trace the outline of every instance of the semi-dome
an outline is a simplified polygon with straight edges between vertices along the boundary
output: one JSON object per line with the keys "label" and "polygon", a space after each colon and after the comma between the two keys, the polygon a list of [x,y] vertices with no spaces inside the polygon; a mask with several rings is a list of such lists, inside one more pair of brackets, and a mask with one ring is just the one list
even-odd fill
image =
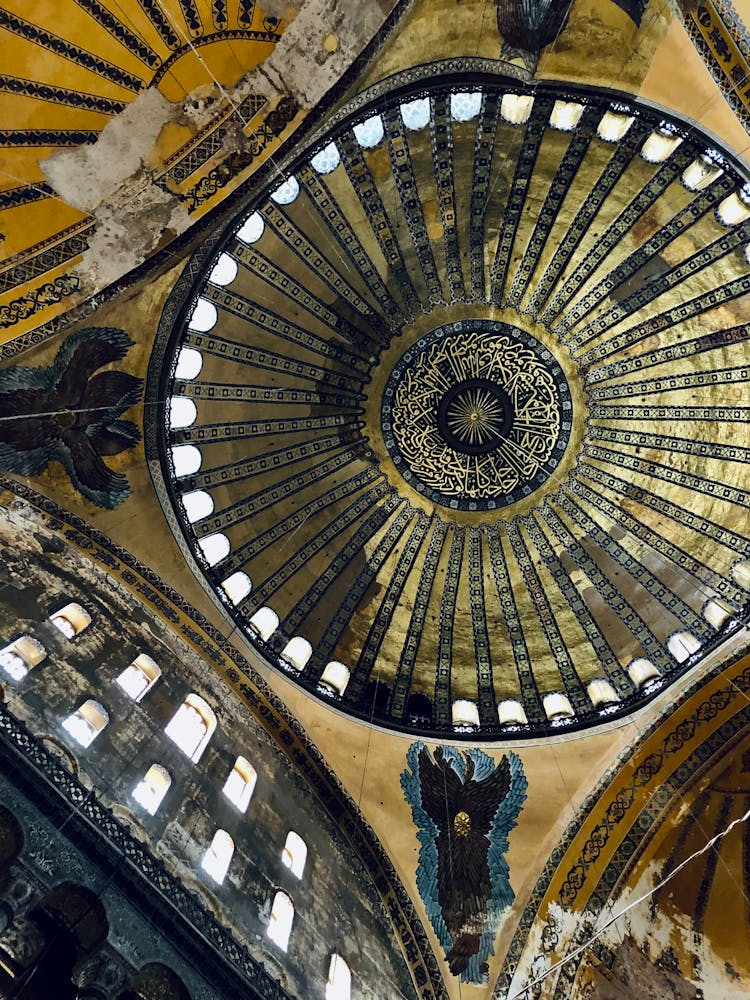
{"label": "semi-dome", "polygon": [[[746,551],[737,519],[749,503],[741,472],[749,452],[733,432],[747,422],[746,297],[750,288],[750,191],[743,168],[711,137],[660,109],[615,92],[543,83],[532,89],[489,72],[455,77],[432,65],[379,85],[352,101],[270,174],[229,227],[197,250],[166,309],[149,379],[152,400],[166,400],[158,450],[173,517],[189,559],[262,656],[296,683],[351,714],[397,730],[490,739],[560,732],[627,713],[690,666],[734,624],[732,613],[748,596],[729,570]],[[728,610],[720,630],[702,611],[711,601]],[[168,419],[183,399],[191,402],[192,423]],[[651,664],[650,683],[634,681],[633,662]],[[187,446],[200,452],[200,465],[174,462]],[[688,656],[675,653],[677,636],[690,636]]]}

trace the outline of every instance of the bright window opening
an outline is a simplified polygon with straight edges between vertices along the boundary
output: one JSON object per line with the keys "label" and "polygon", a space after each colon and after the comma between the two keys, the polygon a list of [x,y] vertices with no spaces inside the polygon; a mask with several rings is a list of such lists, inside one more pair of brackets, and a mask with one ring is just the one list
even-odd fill
{"label": "bright window opening", "polygon": [[588,694],[593,706],[598,708],[614,704],[620,701],[619,696],[610,682],[603,678],[595,678],[587,686]]}
{"label": "bright window opening", "polygon": [[266,932],[267,936],[285,952],[287,951],[294,915],[294,907],[290,898],[284,892],[278,891],[275,896],[269,921]]}
{"label": "bright window opening", "polygon": [[501,101],[501,114],[504,119],[512,124],[522,124],[528,121],[533,105],[534,99],[532,95],[527,95],[505,94]]}
{"label": "bright window opening", "polygon": [[171,453],[175,476],[180,477],[193,474],[200,469],[202,461],[202,456],[200,450],[196,446],[189,444],[172,446]]}
{"label": "bright window opening", "polygon": [[134,701],[139,702],[155,683],[161,674],[160,669],[155,661],[148,655],[141,653],[116,677],[116,682]]}
{"label": "bright window opening", "polygon": [[207,332],[213,328],[217,321],[218,315],[216,307],[213,303],[203,297],[199,297],[190,317],[188,324],[189,329],[198,332]]}
{"label": "bright window opening", "polygon": [[286,839],[285,845],[282,854],[282,863],[300,880],[303,874],[307,856],[307,846],[300,836],[293,831],[290,831]]}
{"label": "bright window opening", "polygon": [[177,365],[175,371],[175,378],[180,380],[187,381],[195,379],[200,372],[202,367],[203,360],[201,352],[195,349],[188,347],[182,347],[179,353]]}
{"label": "bright window opening", "polygon": [[350,677],[350,672],[348,667],[339,661],[330,661],[326,666],[321,676],[319,684],[325,693],[341,696],[343,695]]}
{"label": "bright window opening", "polygon": [[228,776],[223,788],[223,794],[243,813],[247,811],[257,780],[257,773],[251,764],[242,756],[238,756],[232,770]]}
{"label": "bright window opening", "polygon": [[246,244],[251,245],[259,240],[265,228],[265,223],[260,213],[256,211],[250,215],[237,232],[237,237]]}
{"label": "bright window opening", "polygon": [[663,163],[681,143],[683,139],[675,134],[670,128],[663,126],[656,129],[645,141],[641,151],[642,158],[651,163]]}
{"label": "bright window opening", "polygon": [[271,199],[279,205],[285,205],[293,203],[299,194],[300,188],[296,178],[292,175],[271,193]]}
{"label": "bright window opening", "polygon": [[701,642],[691,633],[685,631],[681,631],[670,636],[667,642],[667,646],[668,650],[675,660],[681,663],[684,662],[701,648]]}
{"label": "bright window opening", "polygon": [[264,641],[268,641],[279,626],[279,619],[277,614],[270,608],[264,606],[257,610],[251,617],[248,622],[248,628]]}
{"label": "bright window opening", "polygon": [[576,102],[558,101],[554,104],[550,117],[550,125],[554,128],[564,131],[572,131],[578,124],[582,116],[584,110],[584,106]]}
{"label": "bright window opening", "polygon": [[197,762],[208,744],[217,724],[215,713],[203,698],[191,692],[165,728],[165,733],[193,762]]}
{"label": "bright window opening", "polygon": [[735,615],[735,611],[729,603],[720,598],[708,600],[702,610],[703,616],[709,624],[716,629],[719,630],[728,622],[734,619]]}
{"label": "bright window opening", "polygon": [[615,142],[619,141],[626,135],[634,121],[634,117],[624,114],[611,111],[607,111],[603,116],[598,126],[597,133],[600,139],[610,142]]}
{"label": "bright window opening", "polygon": [[311,164],[316,171],[321,174],[327,174],[332,172],[340,163],[340,155],[337,147],[335,143],[331,142],[322,150],[312,157]]}
{"label": "bright window opening", "polygon": [[251,592],[252,586],[250,578],[243,571],[237,571],[222,582],[221,586],[227,596],[233,604],[237,605]]}
{"label": "bright window opening", "polygon": [[745,559],[737,561],[733,564],[730,571],[733,579],[739,586],[746,590],[750,590],[750,560]]}
{"label": "bright window opening", "polygon": [[567,695],[560,693],[550,693],[543,697],[543,706],[548,719],[553,723],[562,724],[568,721],[574,717],[574,712]]}
{"label": "bright window opening", "polygon": [[528,721],[524,707],[519,701],[512,699],[507,699],[498,703],[498,717],[500,725],[525,725]]}
{"label": "bright window opening", "polygon": [[738,191],[733,193],[723,200],[717,210],[717,216],[720,222],[726,226],[732,226],[740,224],[750,218],[750,187],[744,187]]}
{"label": "bright window opening", "polygon": [[198,544],[209,566],[214,566],[222,560],[228,555],[231,549],[230,543],[227,537],[222,533],[215,533],[198,540]]}
{"label": "bright window opening", "polygon": [[214,284],[224,286],[231,284],[237,276],[238,270],[238,262],[229,254],[225,252],[221,253],[217,261],[209,275],[209,281]]}
{"label": "bright window opening", "polygon": [[333,954],[330,960],[328,977],[326,985],[325,1000],[351,1000],[351,973],[347,964],[341,956]]}
{"label": "bright window opening", "polygon": [[299,671],[303,670],[312,655],[312,647],[308,640],[299,636],[293,636],[285,646],[281,653],[281,658],[287,663],[295,669]]}
{"label": "bright window opening", "polygon": [[482,95],[481,91],[465,92],[453,93],[450,98],[451,114],[454,119],[458,121],[468,121],[476,117],[479,113],[481,109]]}
{"label": "bright window opening", "polygon": [[422,98],[406,103],[400,105],[401,116],[404,123],[410,130],[419,130],[423,128],[428,124],[430,117],[430,103],[428,98]]}
{"label": "bright window opening", "polygon": [[197,490],[182,495],[181,499],[188,522],[193,523],[212,514],[214,510],[214,503],[210,494],[203,490]]}
{"label": "bright window opening", "polygon": [[661,678],[660,672],[657,668],[651,661],[644,658],[636,658],[626,667],[629,677],[636,688],[640,689]]}
{"label": "bright window opening", "polygon": [[723,168],[716,162],[715,153],[709,152],[700,156],[687,167],[682,175],[682,182],[686,188],[695,192],[705,189],[724,173]]}
{"label": "bright window opening", "polygon": [[86,629],[91,623],[91,617],[79,603],[70,603],[51,615],[49,620],[66,638],[72,639]]}
{"label": "bright window opening", "polygon": [[231,837],[226,831],[219,829],[215,833],[210,846],[206,851],[201,861],[201,867],[219,886],[224,882],[234,851],[234,843]]}
{"label": "bright window opening", "polygon": [[155,815],[171,784],[171,778],[168,771],[159,764],[152,764],[141,781],[134,788],[132,794],[133,799],[147,812],[151,815]]}
{"label": "bright window opening", "polygon": [[474,729],[479,728],[480,722],[477,704],[473,701],[464,699],[458,699],[452,703],[452,722],[453,726],[461,729]]}
{"label": "bright window opening", "polygon": [[384,136],[384,128],[382,120],[379,115],[375,115],[364,122],[358,124],[353,127],[353,133],[359,145],[364,148],[374,148],[381,142]]}
{"label": "bright window opening", "polygon": [[183,396],[174,396],[170,398],[168,405],[169,421],[170,429],[181,429],[189,426],[193,424],[197,417],[197,409],[193,400]]}
{"label": "bright window opening", "polygon": [[62,726],[77,743],[84,748],[89,747],[94,740],[109,722],[109,716],[105,708],[98,702],[92,699],[88,699],[72,714],[63,721]]}
{"label": "bright window opening", "polygon": [[20,681],[36,666],[46,658],[47,654],[42,644],[25,634],[0,650],[0,668],[15,681]]}

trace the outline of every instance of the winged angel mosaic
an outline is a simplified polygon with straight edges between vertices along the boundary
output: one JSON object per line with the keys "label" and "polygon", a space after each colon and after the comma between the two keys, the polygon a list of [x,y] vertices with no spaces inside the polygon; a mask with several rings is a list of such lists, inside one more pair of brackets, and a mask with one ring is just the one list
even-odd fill
{"label": "winged angel mosaic", "polygon": [[496,764],[488,755],[474,747],[463,753],[452,747],[438,747],[433,754],[419,741],[407,751],[407,768],[402,772],[401,783],[416,826],[421,846],[417,871],[417,886],[452,973],[467,983],[487,983],[489,969],[487,962],[503,914],[514,898],[506,856],[509,832],[515,825],[526,795],[527,783],[520,758],[511,751]]}
{"label": "winged angel mosaic", "polygon": [[102,457],[115,455],[134,447],[141,439],[140,431],[132,421],[121,419],[123,414],[139,400],[142,380],[125,372],[99,369],[122,359],[134,342],[120,329],[106,327],[90,327],[73,333],[65,339],[50,367],[10,367],[0,371],[0,469],[27,476],[40,474],[53,459],[63,466],[77,490],[95,505],[112,509],[131,494],[125,475],[109,468]]}

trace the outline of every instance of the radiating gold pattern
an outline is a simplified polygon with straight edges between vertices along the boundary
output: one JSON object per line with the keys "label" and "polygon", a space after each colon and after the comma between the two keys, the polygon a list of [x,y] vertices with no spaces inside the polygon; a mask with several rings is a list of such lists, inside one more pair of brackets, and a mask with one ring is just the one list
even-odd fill
{"label": "radiating gold pattern", "polygon": [[503,409],[498,399],[487,389],[478,388],[468,388],[454,398],[447,410],[446,421],[454,435],[463,442],[470,445],[482,445],[498,441],[502,433],[503,419]]}

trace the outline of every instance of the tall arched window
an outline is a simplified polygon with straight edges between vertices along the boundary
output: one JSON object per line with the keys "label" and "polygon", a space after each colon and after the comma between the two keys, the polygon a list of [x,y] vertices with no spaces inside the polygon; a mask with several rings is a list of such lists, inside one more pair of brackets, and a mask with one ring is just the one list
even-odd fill
{"label": "tall arched window", "polygon": [[328,977],[326,985],[325,1000],[351,1000],[351,973],[347,964],[342,957],[334,953],[330,960]]}
{"label": "tall arched window", "polygon": [[215,714],[205,700],[196,694],[190,693],[165,728],[165,734],[194,762],[198,762],[217,725]]}
{"label": "tall arched window", "polygon": [[154,684],[161,674],[160,669],[154,660],[146,654],[141,653],[116,677],[116,682],[134,701],[139,702]]}
{"label": "tall arched window", "polygon": [[98,702],[92,699],[88,699],[73,713],[63,721],[62,726],[79,745],[85,748],[89,747],[94,740],[109,722],[109,715],[105,708]]}
{"label": "tall arched window", "polygon": [[23,679],[32,668],[36,666],[46,658],[46,651],[40,642],[28,635],[23,635],[0,650],[0,668],[14,680],[19,681]]}
{"label": "tall arched window", "polygon": [[171,784],[171,777],[166,769],[158,764],[152,764],[144,776],[135,787],[132,792],[132,798],[151,815],[155,815]]}
{"label": "tall arched window", "polygon": [[688,659],[701,648],[701,642],[691,633],[684,631],[680,631],[672,634],[668,639],[667,645],[668,650],[675,660],[681,663]]}
{"label": "tall arched window", "polygon": [[307,856],[307,846],[301,837],[293,831],[290,831],[286,839],[285,845],[282,854],[282,863],[300,880],[303,874]]}
{"label": "tall arched window", "polygon": [[66,638],[72,639],[86,629],[91,623],[91,616],[79,603],[71,602],[50,616],[49,620]]}
{"label": "tall arched window", "polygon": [[257,772],[245,757],[238,755],[232,770],[228,776],[223,788],[224,795],[243,813],[247,810],[250,801],[257,781]]}
{"label": "tall arched window", "polygon": [[234,851],[234,843],[230,835],[224,829],[218,829],[215,834],[209,847],[206,851],[201,861],[201,867],[217,884],[221,885],[225,879]]}
{"label": "tall arched window", "polygon": [[266,932],[267,936],[285,952],[287,951],[294,915],[294,907],[289,895],[279,890],[275,895],[268,926]]}

